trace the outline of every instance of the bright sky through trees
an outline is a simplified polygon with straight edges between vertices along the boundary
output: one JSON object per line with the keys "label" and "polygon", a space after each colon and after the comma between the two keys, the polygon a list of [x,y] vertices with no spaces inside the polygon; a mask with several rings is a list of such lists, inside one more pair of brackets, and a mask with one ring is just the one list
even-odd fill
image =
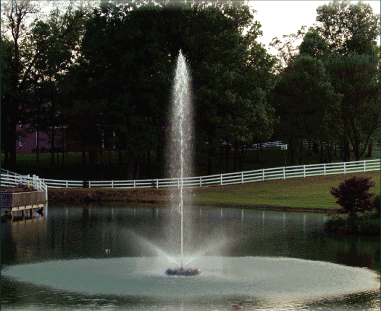
{"label": "bright sky through trees", "polygon": [[[279,39],[282,40],[282,36],[297,32],[303,25],[307,25],[307,29],[316,22],[316,9],[320,6],[330,3],[332,1],[261,1],[252,0],[247,1],[251,8],[256,9],[255,19],[259,21],[262,26],[263,36],[258,38],[258,41],[265,44],[266,48],[269,49],[269,44],[275,36]],[[380,1],[361,1],[371,5],[374,14],[380,14]],[[268,51],[276,56],[276,50],[272,48]],[[356,3],[359,1],[352,1],[351,2]]]}

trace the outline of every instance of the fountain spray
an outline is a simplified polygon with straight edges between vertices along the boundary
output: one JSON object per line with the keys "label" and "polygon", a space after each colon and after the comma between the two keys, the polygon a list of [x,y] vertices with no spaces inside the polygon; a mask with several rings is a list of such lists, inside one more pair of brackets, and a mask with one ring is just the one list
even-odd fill
{"label": "fountain spray", "polygon": [[184,269],[184,179],[190,176],[192,161],[191,149],[192,139],[193,123],[192,119],[190,77],[185,58],[180,50],[177,60],[174,81],[172,99],[171,127],[170,148],[170,165],[171,177],[178,179],[179,196],[174,199],[179,202],[177,209],[180,215],[180,269],[174,270],[167,269],[167,275],[195,275],[200,274],[198,269]]}

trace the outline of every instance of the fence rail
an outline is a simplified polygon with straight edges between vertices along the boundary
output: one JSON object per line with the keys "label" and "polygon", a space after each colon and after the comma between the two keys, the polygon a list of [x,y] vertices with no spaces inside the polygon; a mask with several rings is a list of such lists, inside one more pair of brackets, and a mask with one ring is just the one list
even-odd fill
{"label": "fence rail", "polygon": [[[380,171],[380,159],[369,160],[346,162],[317,164],[283,167],[270,168],[248,171],[193,177],[187,177],[183,179],[183,187],[197,187],[229,185],[281,179],[303,177],[320,176],[324,176],[336,174],[343,174],[359,172]],[[20,175],[10,172],[6,173],[2,169],[1,178],[1,185],[17,185],[21,183],[27,184],[33,181],[36,183],[36,189],[41,190],[45,187],[56,188],[79,188],[86,187],[93,188],[97,187],[108,188],[175,188],[180,187],[181,181],[179,178],[152,179],[138,180],[119,180],[97,181],[60,180],[48,179],[41,179],[36,176],[31,177],[28,175]]]}

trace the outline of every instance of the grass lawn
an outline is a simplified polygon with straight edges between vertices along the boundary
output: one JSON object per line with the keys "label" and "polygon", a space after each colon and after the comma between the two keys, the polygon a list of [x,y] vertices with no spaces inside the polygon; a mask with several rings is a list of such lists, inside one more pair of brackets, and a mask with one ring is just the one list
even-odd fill
{"label": "grass lawn", "polygon": [[256,206],[261,205],[298,208],[311,208],[334,209],[341,208],[335,203],[335,199],[330,193],[331,186],[337,188],[341,182],[354,176],[363,177],[371,177],[371,180],[375,182],[375,186],[371,188],[371,192],[376,193],[380,193],[380,171],[374,172],[321,176],[302,178],[296,178],[284,180],[278,180],[229,186],[200,188],[196,191],[195,202],[199,203],[238,205]]}
{"label": "grass lawn", "polygon": [[[80,152],[71,152],[65,153],[65,164],[62,168],[62,154],[58,154],[59,160],[57,166],[57,155],[55,155],[55,167],[50,166],[51,160],[50,153],[40,153],[40,162],[38,174],[36,163],[36,153],[22,154],[17,154],[17,168],[16,172],[20,174],[36,174],[43,178],[59,179],[66,180],[81,180],[85,179],[92,180],[124,180],[129,179],[129,175],[131,171],[128,164],[128,152],[122,151],[123,165],[118,165],[118,153],[115,151],[105,151],[103,154],[103,173],[101,167],[100,154],[98,153],[96,166],[82,167],[82,156]],[[265,148],[263,152],[259,152],[259,161],[257,161],[257,150],[248,150],[243,170],[245,171],[284,166],[285,162],[285,152],[277,148]],[[230,151],[229,169],[227,172],[226,163],[226,152],[217,151],[215,156],[212,160],[213,164],[212,174],[217,174],[230,172],[234,172],[234,151]],[[139,176],[135,179],[159,178],[156,165],[156,155],[152,151],[151,158],[151,167],[141,165]],[[194,172],[195,176],[203,176],[208,175],[207,168],[207,154],[199,152],[195,155]],[[304,164],[318,164],[320,159],[320,153],[313,154],[304,156]],[[366,160],[380,158],[380,150],[379,145],[375,145],[372,154],[372,158],[361,158]],[[338,151],[337,155],[332,157],[332,162],[342,162]],[[295,165],[299,165],[298,157],[295,155]],[[1,157],[2,165],[4,160],[4,155],[2,152]],[[351,156],[351,161],[355,159],[352,151]],[[287,155],[287,165],[289,165],[289,155]]]}
{"label": "grass lawn", "polygon": [[[224,186],[193,188],[193,202],[204,206],[233,207],[238,207],[276,209],[305,209],[321,211],[327,210],[340,209],[339,205],[335,203],[335,199],[330,193],[331,186],[337,188],[340,183],[354,176],[363,177],[371,177],[371,180],[375,182],[375,186],[371,188],[371,192],[380,194],[380,171],[363,173],[343,174],[302,178],[296,178],[285,180],[277,180],[253,183]],[[57,189],[49,188],[49,200],[55,203],[60,202],[64,204],[73,201],[81,202],[86,196],[92,198],[96,201],[110,202],[117,201],[161,203],[166,205],[169,199],[169,194],[167,189],[161,188],[133,189],[113,188],[69,188]]]}

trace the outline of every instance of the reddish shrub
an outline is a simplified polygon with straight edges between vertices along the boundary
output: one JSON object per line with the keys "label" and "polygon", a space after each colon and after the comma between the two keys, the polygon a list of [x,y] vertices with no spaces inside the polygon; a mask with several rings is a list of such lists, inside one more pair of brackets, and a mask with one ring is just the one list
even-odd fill
{"label": "reddish shrub", "polygon": [[355,217],[357,212],[362,212],[374,209],[374,205],[372,201],[374,194],[369,192],[370,188],[376,184],[372,181],[369,180],[372,178],[364,178],[354,177],[349,179],[348,179],[341,183],[338,188],[331,188],[330,193],[337,199],[336,203],[340,205],[349,216]]}

